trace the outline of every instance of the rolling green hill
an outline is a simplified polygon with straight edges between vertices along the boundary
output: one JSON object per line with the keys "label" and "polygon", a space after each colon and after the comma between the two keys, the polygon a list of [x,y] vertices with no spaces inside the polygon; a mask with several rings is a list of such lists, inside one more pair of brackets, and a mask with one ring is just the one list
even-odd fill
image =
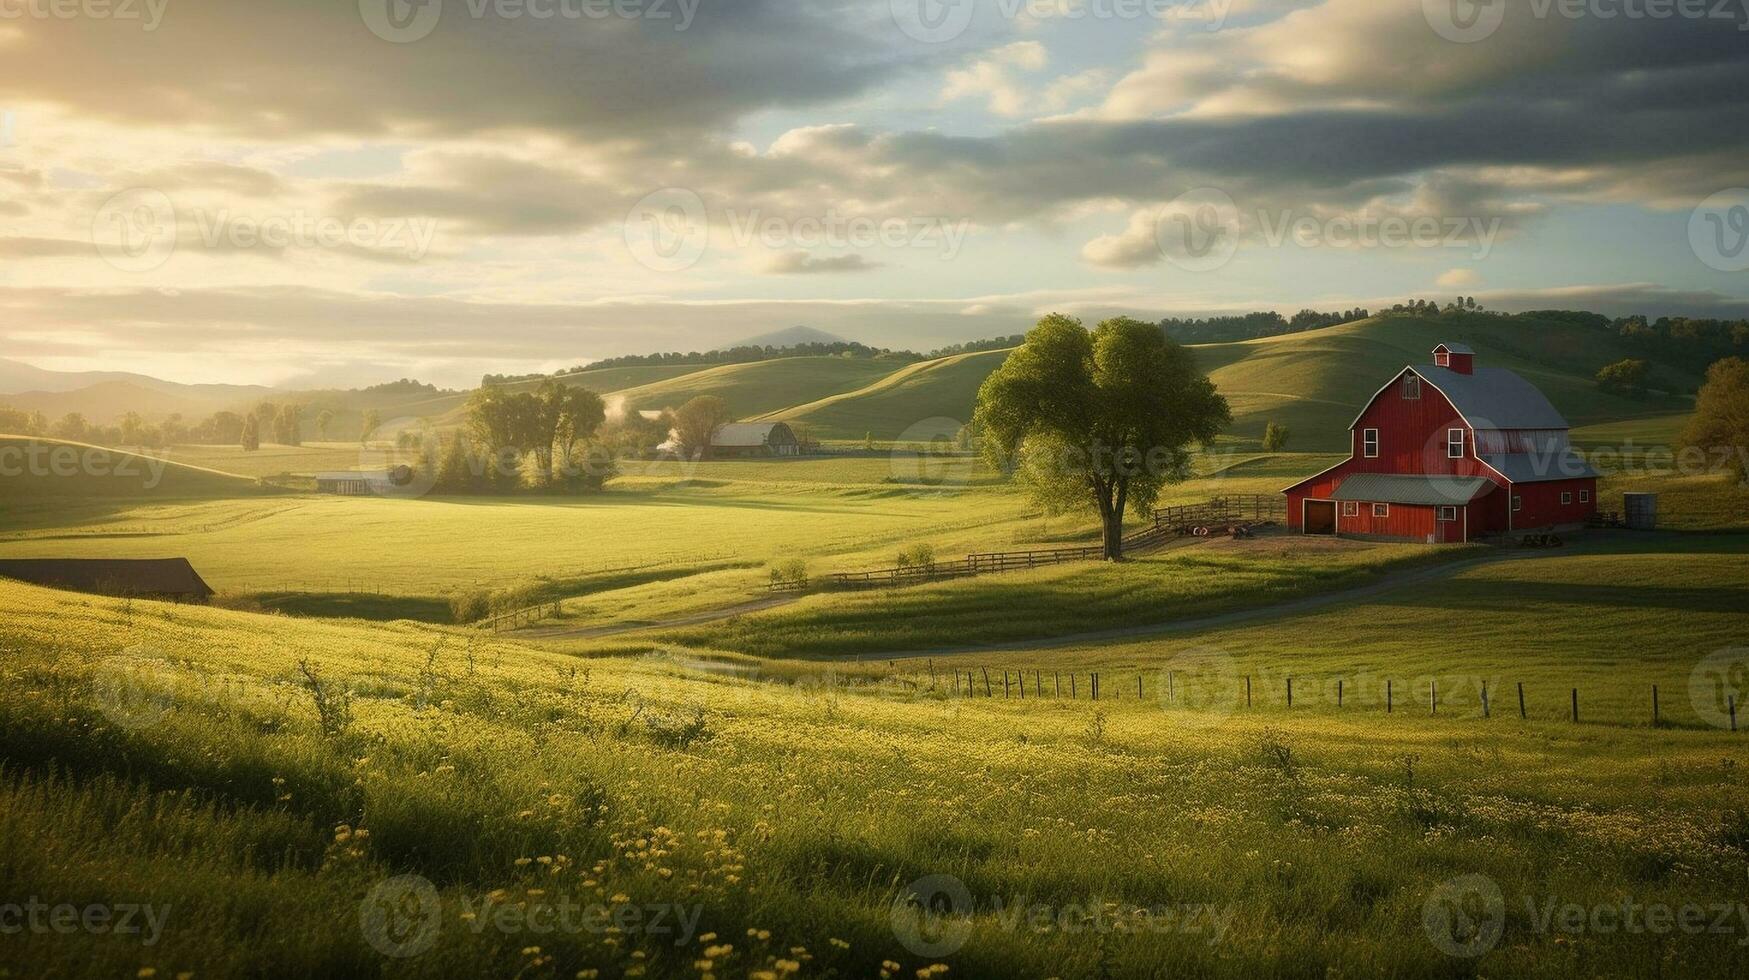
{"label": "rolling green hill", "polygon": [[[1474,316],[1457,318],[1378,317],[1288,336],[1194,347],[1200,362],[1233,407],[1234,424],[1228,432],[1246,441],[1258,439],[1270,419],[1287,425],[1292,433],[1289,448],[1297,451],[1340,450],[1345,446],[1348,426],[1368,398],[1403,365],[1431,363],[1430,350],[1439,342],[1464,342],[1477,350],[1476,365],[1510,368],[1540,387],[1574,427],[1687,412],[1689,399],[1654,395],[1641,400],[1605,394],[1592,381],[1597,369],[1632,353],[1609,333],[1560,322]],[[1686,390],[1698,384],[1700,378],[1662,368],[1654,371],[1651,383]]]}
{"label": "rolling green hill", "polygon": [[256,480],[225,472],[171,461],[164,458],[55,439],[0,435],[0,501],[15,503],[78,498],[153,498],[176,499],[243,496],[263,492]]}
{"label": "rolling green hill", "polygon": [[1008,356],[1005,350],[962,354],[908,365],[859,389],[847,391],[767,413],[761,418],[804,423],[818,439],[856,439],[871,434],[876,440],[924,440],[953,436],[960,426],[970,421],[979,385]]}
{"label": "rolling green hill", "polygon": [[723,398],[736,418],[750,418],[860,387],[895,371],[895,360],[821,356],[784,358],[706,368],[668,379],[617,391],[629,408],[642,410],[675,407],[696,396],[713,395]]}

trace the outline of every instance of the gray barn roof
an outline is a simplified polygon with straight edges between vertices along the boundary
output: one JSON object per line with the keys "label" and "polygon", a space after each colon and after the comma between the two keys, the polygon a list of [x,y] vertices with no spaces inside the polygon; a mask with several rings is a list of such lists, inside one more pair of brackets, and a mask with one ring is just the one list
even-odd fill
{"label": "gray barn roof", "polygon": [[186,558],[157,559],[0,559],[0,576],[53,588],[107,595],[178,596],[211,597],[214,592],[195,571]]}
{"label": "gray barn roof", "polygon": [[765,446],[769,444],[776,430],[781,429],[793,441],[793,435],[786,424],[779,422],[767,423],[734,423],[721,426],[710,440],[713,447],[738,448],[748,448]]}
{"label": "gray barn roof", "polygon": [[1437,366],[1423,366],[1412,369],[1442,392],[1472,427],[1480,429],[1568,429],[1569,424],[1537,387],[1512,371],[1500,368],[1478,368],[1468,375]]}
{"label": "gray barn roof", "polygon": [[1481,454],[1479,458],[1516,484],[1600,477],[1599,473],[1578,453],[1567,450],[1559,453]]}
{"label": "gray barn roof", "polygon": [[1346,477],[1332,495],[1335,500],[1392,503],[1416,505],[1457,505],[1466,503],[1497,487],[1493,481],[1478,477],[1464,477],[1360,473]]}

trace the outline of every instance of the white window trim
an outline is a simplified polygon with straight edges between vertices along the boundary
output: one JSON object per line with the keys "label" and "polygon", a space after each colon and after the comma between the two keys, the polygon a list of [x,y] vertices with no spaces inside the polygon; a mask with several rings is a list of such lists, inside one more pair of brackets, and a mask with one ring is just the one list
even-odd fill
{"label": "white window trim", "polygon": [[1447,435],[1447,458],[1452,459],[1460,459],[1466,456],[1466,444],[1465,429],[1461,428],[1448,428]]}
{"label": "white window trim", "polygon": [[1443,505],[1439,507],[1438,516],[1439,522],[1456,522],[1458,519],[1458,508],[1454,505]]}
{"label": "white window trim", "polygon": [[1450,360],[1450,356],[1449,352],[1436,352],[1434,356],[1434,362],[1436,366],[1445,367],[1449,367]]}
{"label": "white window trim", "polygon": [[1380,430],[1376,428],[1368,428],[1362,430],[1362,444],[1363,458],[1378,458],[1380,450]]}
{"label": "white window trim", "polygon": [[1388,503],[1374,503],[1372,506],[1372,516],[1375,518],[1388,518],[1389,514],[1389,507]]}
{"label": "white window trim", "polygon": [[1563,491],[1561,495],[1561,501],[1562,505],[1570,505],[1573,501],[1573,495],[1571,491]]}
{"label": "white window trim", "polygon": [[1521,495],[1513,494],[1511,501],[1511,509],[1514,513],[1522,511],[1522,499]]}
{"label": "white window trim", "polygon": [[1347,517],[1358,517],[1359,513],[1358,505],[1358,501],[1343,501],[1342,506],[1342,516]]}
{"label": "white window trim", "polygon": [[1589,503],[1591,494],[1589,490],[1581,490],[1579,493],[1579,499],[1581,503]]}
{"label": "white window trim", "polygon": [[1404,388],[1402,396],[1404,400],[1421,400],[1421,379],[1417,376],[1411,374],[1404,377]]}

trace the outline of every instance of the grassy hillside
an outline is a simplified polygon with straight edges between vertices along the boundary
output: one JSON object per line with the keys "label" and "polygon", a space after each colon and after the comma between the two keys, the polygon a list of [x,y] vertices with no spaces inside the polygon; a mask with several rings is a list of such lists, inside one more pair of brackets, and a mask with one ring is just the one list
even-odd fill
{"label": "grassy hillside", "polygon": [[[1542,907],[1699,906],[1736,902],[1749,869],[1745,737],[1717,729],[1558,721],[1559,692],[1534,687],[1531,720],[1450,700],[1436,718],[1411,698],[1429,678],[1456,696],[1470,679],[1528,673],[1616,687],[1641,710],[1645,676],[1664,679],[1673,721],[1690,723],[1686,684],[1694,650],[1731,640],[1742,620],[1711,606],[1729,597],[1685,556],[1624,570],[1634,582],[1663,581],[1654,611],[1592,601],[1570,609],[1551,590],[1620,588],[1615,573],[1546,557],[1515,564],[1504,578],[1295,622],[1179,642],[1064,654],[1058,667],[1081,672],[1079,699],[953,696],[922,662],[802,674],[672,649],[581,660],[521,644],[395,624],[327,623],[85,597],[0,583],[0,822],[9,894],[152,905],[164,914],[150,942],[34,929],[8,938],[7,965],[20,975],[193,976],[856,976],[1029,976],[1736,976],[1744,967],[1741,931],[1568,930],[1539,918]],[[1449,928],[1490,914],[1449,891],[1475,876],[1501,892],[1500,936],[1463,960],[1447,952],[1474,935]],[[1287,709],[1267,665],[1350,678],[1341,710],[1313,683]],[[1225,651],[1259,679],[1254,707],[1207,697]],[[954,663],[1043,669],[1038,653]],[[1655,611],[1692,609],[1696,629],[1673,633]],[[1390,716],[1372,698],[1389,678],[1404,696]],[[1612,680],[1625,648],[1654,670]],[[1182,700],[1161,700],[1162,668],[1175,663]],[[1105,698],[1087,700],[1088,666],[1106,670]],[[927,922],[911,906],[953,895]],[[1149,698],[1133,697],[1134,666],[1144,664]],[[1526,594],[1554,619],[1520,615]],[[1608,627],[1636,643],[1593,642]],[[1486,636],[1455,652],[1450,636]]]}
{"label": "grassy hillside", "polygon": [[883,441],[901,439],[925,441],[941,437],[951,438],[960,426],[970,421],[979,385],[1006,359],[1007,350],[958,355],[905,366],[859,389],[832,394],[811,402],[793,405],[769,412],[766,418],[805,422],[818,439],[862,439],[866,434]]}
{"label": "grassy hillside", "polygon": [[[1403,365],[1431,363],[1430,350],[1439,342],[1465,342],[1477,350],[1477,365],[1511,368],[1539,386],[1574,427],[1685,413],[1688,400],[1653,396],[1643,401],[1598,392],[1592,379],[1599,368],[1632,353],[1608,334],[1564,323],[1472,316],[1453,319],[1375,318],[1277,338],[1194,347],[1199,360],[1233,407],[1235,420],[1231,433],[1245,440],[1259,439],[1268,420],[1282,422],[1292,431],[1291,449],[1326,452],[1345,448],[1347,428],[1366,401]],[[1651,382],[1690,389],[1701,379],[1659,370]]]}
{"label": "grassy hillside", "polygon": [[854,389],[893,372],[898,366],[895,361],[878,358],[821,357],[785,358],[707,368],[665,380],[617,391],[631,409],[655,409],[675,407],[698,395],[714,395],[724,399],[735,418],[749,419],[846,390]]}
{"label": "grassy hillside", "polygon": [[245,497],[259,495],[264,490],[249,477],[169,460],[160,455],[140,454],[61,440],[0,435],[0,500],[11,509],[30,502],[53,508],[67,500],[94,498],[150,500]]}

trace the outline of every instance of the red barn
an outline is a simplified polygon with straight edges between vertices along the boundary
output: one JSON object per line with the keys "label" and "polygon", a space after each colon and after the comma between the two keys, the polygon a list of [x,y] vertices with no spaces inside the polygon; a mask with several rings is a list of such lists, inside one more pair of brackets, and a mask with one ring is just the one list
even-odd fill
{"label": "red barn", "polygon": [[1285,489],[1289,527],[1307,533],[1437,542],[1463,542],[1494,533],[1582,526],[1595,511],[1597,472],[1569,446],[1569,424],[1537,388],[1511,370],[1474,367],[1474,351],[1459,344],[1442,344],[1433,349],[1433,365],[1405,368],[1371,398],[1351,427],[1351,458]]}

